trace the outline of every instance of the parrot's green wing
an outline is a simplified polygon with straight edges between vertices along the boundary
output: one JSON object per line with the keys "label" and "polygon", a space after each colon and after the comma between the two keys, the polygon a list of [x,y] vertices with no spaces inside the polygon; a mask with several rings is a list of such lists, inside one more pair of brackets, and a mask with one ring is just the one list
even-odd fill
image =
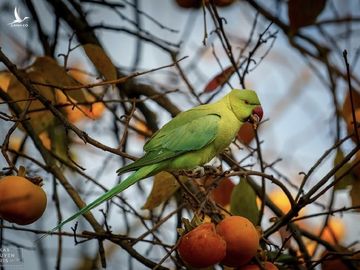
{"label": "parrot's green wing", "polygon": [[[155,133],[153,135],[145,144],[143,148],[145,152],[148,152],[159,148],[159,142],[162,143],[161,139],[169,133],[176,129],[184,127],[186,128],[192,121],[195,125],[203,120],[204,122],[208,122],[217,121],[220,119],[220,115],[214,112],[214,111],[209,104],[207,105],[202,105],[194,108],[187,111],[182,112],[166,124],[160,129]],[[211,116],[218,116],[218,119]],[[193,122],[195,120],[198,122]]]}
{"label": "parrot's green wing", "polygon": [[[200,117],[195,118],[190,118],[180,125],[173,127],[175,123],[181,121],[170,121],[171,125],[166,125],[158,131],[159,132],[144,145],[144,150],[148,152],[156,150],[165,149],[172,151],[186,151],[199,150],[215,139],[218,129],[218,122],[220,119],[220,115],[216,114],[207,114]],[[181,117],[179,120],[183,120]]]}
{"label": "parrot's green wing", "polygon": [[173,158],[190,151],[198,150],[209,144],[215,139],[218,132],[218,121],[220,120],[220,116],[216,114],[203,114],[194,119],[188,117],[184,118],[175,118],[161,129],[148,141],[144,147],[144,149],[147,153],[141,158],[133,163],[121,168],[117,171],[119,174],[138,169],[144,166],[154,164]]}

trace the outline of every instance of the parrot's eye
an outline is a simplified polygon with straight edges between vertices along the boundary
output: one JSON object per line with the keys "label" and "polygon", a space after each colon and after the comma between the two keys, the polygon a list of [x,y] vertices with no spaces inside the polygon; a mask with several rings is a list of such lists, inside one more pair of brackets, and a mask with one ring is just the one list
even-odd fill
{"label": "parrot's eye", "polygon": [[249,103],[246,99],[244,102],[245,104],[249,104]]}

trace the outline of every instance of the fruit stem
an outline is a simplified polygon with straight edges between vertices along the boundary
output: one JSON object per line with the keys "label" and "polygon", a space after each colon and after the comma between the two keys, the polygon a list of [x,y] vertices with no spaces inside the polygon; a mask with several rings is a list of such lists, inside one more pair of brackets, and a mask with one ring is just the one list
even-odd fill
{"label": "fruit stem", "polygon": [[18,171],[17,175],[21,177],[25,177],[26,173],[26,170],[24,166],[20,166],[18,170]]}

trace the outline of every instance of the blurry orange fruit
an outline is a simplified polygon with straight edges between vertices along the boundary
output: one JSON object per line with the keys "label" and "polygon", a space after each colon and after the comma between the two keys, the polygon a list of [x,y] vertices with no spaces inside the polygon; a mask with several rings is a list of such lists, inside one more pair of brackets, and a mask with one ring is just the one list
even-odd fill
{"label": "blurry orange fruit", "polygon": [[224,258],[226,254],[226,243],[224,239],[216,233],[215,226],[213,223],[203,223],[181,237],[177,249],[182,260],[192,267],[201,268],[209,267],[220,262]]}
{"label": "blurry orange fruit", "polygon": [[105,110],[105,106],[103,102],[95,102],[89,107],[83,105],[79,105],[79,108],[75,107],[76,108],[68,107],[67,107],[66,111],[68,118],[69,122],[75,123],[88,118],[95,120],[100,118]]}
{"label": "blurry orange fruit", "polygon": [[328,223],[320,237],[325,241],[326,241],[332,244],[335,244],[343,240],[345,236],[345,226],[341,219],[337,218],[332,218],[330,219],[329,219]]}
{"label": "blurry orange fruit", "polygon": [[259,244],[259,235],[258,231],[252,223],[251,221],[244,217],[240,216],[231,216],[224,219],[216,226],[216,230],[219,235],[225,240],[226,244],[226,255],[221,264],[232,267],[238,267],[243,265],[247,263],[256,255]]}
{"label": "blurry orange fruit", "polygon": [[[288,213],[291,209],[291,204],[287,196],[282,190],[278,189],[274,190],[269,193],[269,197],[272,201],[284,214]],[[299,213],[299,216],[303,216],[305,211],[305,209],[301,209]]]}
{"label": "blurry orange fruit", "polygon": [[280,190],[274,190],[269,193],[269,197],[276,206],[285,214],[290,211],[291,207],[290,201],[284,192]]}
{"label": "blurry orange fruit", "polygon": [[42,188],[23,177],[17,176],[7,176],[0,179],[0,217],[10,222],[13,222],[22,225],[31,224],[41,217],[46,208],[47,200],[46,194]]}
{"label": "blurry orange fruit", "polygon": [[[71,123],[75,123],[85,119],[89,119],[89,118],[94,120],[99,119],[102,115],[105,109],[105,106],[103,102],[95,102],[90,105],[84,106],[86,105],[77,105],[77,107],[75,107],[70,103],[65,95],[60,91],[56,91],[56,96],[57,104],[60,105],[64,105],[63,110],[66,114],[68,119]],[[90,102],[94,101],[94,98],[89,95],[86,95],[86,99]],[[76,101],[72,100],[75,104],[76,104]]]}

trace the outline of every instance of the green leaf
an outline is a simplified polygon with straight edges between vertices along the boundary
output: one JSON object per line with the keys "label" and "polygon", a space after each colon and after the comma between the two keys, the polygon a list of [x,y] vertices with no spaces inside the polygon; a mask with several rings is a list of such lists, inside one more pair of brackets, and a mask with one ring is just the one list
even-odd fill
{"label": "green leaf", "polygon": [[[143,207],[141,208],[151,210],[158,206],[162,203],[170,199],[173,194],[177,191],[180,186],[178,182],[173,175],[167,172],[163,171],[155,175],[154,178],[152,189]],[[180,176],[180,181],[184,183],[189,179],[186,177]]]}
{"label": "green leaf", "polygon": [[51,150],[60,157],[65,160],[69,161],[69,159],[68,155],[70,155],[70,142],[71,142],[67,132],[66,131],[63,127],[59,125],[48,129],[49,136],[52,146],[51,144],[52,149]]}
{"label": "green leaf", "polygon": [[[351,186],[354,180],[355,180],[353,175],[350,171],[348,174],[343,177],[342,178],[339,182],[336,183],[334,187],[336,191],[337,190],[346,189],[350,184]],[[334,179],[335,177],[335,181],[340,177],[347,171],[348,171],[351,166],[351,164],[349,163],[345,163],[335,174]],[[334,166],[339,165],[337,164],[341,163],[344,158],[344,154],[340,148],[339,148],[336,154],[334,161]]]}
{"label": "green leaf", "polygon": [[280,254],[280,256],[278,251],[270,251],[265,254],[267,255],[269,260],[272,261],[275,259],[276,259],[276,262],[288,264],[293,264],[298,262],[298,260],[295,256],[287,254]]}
{"label": "green leaf", "polygon": [[231,214],[236,215],[242,216],[248,218],[256,226],[259,216],[259,211],[257,207],[256,200],[256,194],[245,178],[241,178],[239,184],[235,186],[231,196],[230,210]]}

